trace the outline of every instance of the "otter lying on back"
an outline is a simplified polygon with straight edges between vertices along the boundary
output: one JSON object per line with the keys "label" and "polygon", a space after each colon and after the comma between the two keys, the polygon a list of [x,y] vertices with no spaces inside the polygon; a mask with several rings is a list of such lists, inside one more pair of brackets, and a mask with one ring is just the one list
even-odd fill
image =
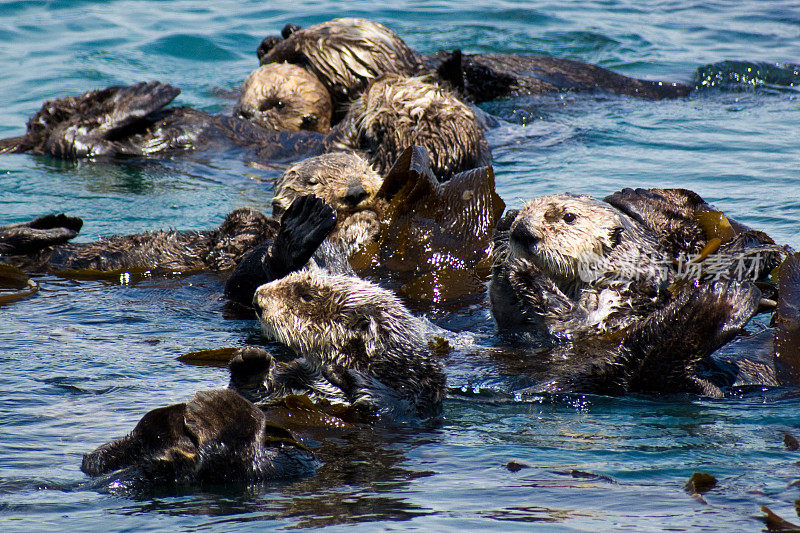
{"label": "otter lying on back", "polygon": [[[233,146],[250,148],[264,158],[296,157],[303,154],[311,155],[322,151],[322,137],[309,133],[278,131],[299,128],[326,131],[330,113],[330,102],[319,100],[319,82],[300,68],[293,71],[293,84],[287,83],[284,74],[288,66],[278,66],[279,75],[272,75],[268,69],[260,69],[249,78],[238,106],[240,116],[247,118],[213,115],[186,107],[165,108],[180,93],[180,89],[161,82],[141,82],[128,86],[114,86],[45,102],[40,110],[28,121],[26,135],[0,140],[0,153],[27,153],[52,156],[64,159],[146,156],[175,152]],[[317,94],[311,99],[307,98],[309,94]]]}
{"label": "otter lying on back", "polygon": [[562,91],[585,91],[604,90],[619,94],[656,100],[687,96],[692,88],[682,83],[644,80],[628,77],[598,66],[578,61],[541,55],[493,54],[462,54],[459,49],[451,53],[441,52],[424,58],[428,67],[436,69],[440,77],[462,92],[471,100],[478,103],[504,97],[539,94]]}
{"label": "otter lying on back", "polygon": [[354,101],[342,121],[333,129],[327,142],[335,148],[362,151],[379,173],[385,174],[404,150],[413,145],[425,146],[431,157],[431,168],[440,181],[444,181],[456,173],[487,165],[491,162],[491,154],[483,132],[472,110],[453,94],[429,78],[418,77],[410,78],[393,75],[386,75],[371,82],[361,96]]}
{"label": "otter lying on back", "polygon": [[80,229],[82,220],[61,215],[46,215],[26,224],[14,224],[0,228],[0,261],[30,270],[63,272],[89,270],[96,272],[141,271],[170,272],[224,271],[234,268],[246,253],[277,240],[280,244],[281,255],[264,254],[260,262],[282,275],[305,264],[325,237],[335,225],[336,217],[332,209],[321,201],[312,197],[302,197],[297,200],[281,219],[280,223],[251,208],[238,209],[229,214],[219,228],[208,231],[156,231],[133,235],[109,237],[88,243],[67,243]]}
{"label": "otter lying on back", "polygon": [[93,477],[114,472],[117,479],[142,483],[156,483],[171,485],[191,483],[212,484],[277,480],[311,474],[317,465],[313,454],[296,441],[289,431],[268,422],[263,412],[234,391],[228,390],[200,391],[188,402],[155,409],[145,414],[129,435],[104,445],[85,455],[80,469]]}
{"label": "otter lying on back", "polygon": [[301,66],[316,76],[329,90],[336,106],[338,106],[356,98],[366,87],[369,82],[385,74],[397,74],[405,76],[413,76],[423,72],[424,66],[421,57],[406,45],[395,32],[376,22],[355,18],[339,18],[302,29],[296,26],[287,24],[282,33],[282,38],[266,37],[256,51],[261,65],[278,62],[286,62]]}
{"label": "otter lying on back", "polygon": [[[412,315],[392,293],[369,282],[350,276],[333,276],[317,271],[300,271],[261,286],[256,292],[253,303],[266,337],[285,343],[301,357],[288,363],[275,363],[264,350],[251,349],[240,354],[231,364],[232,385],[249,383],[250,391],[241,391],[259,403],[268,403],[290,394],[307,394],[312,398],[355,407],[364,414],[394,421],[436,416],[440,411],[445,389],[445,377],[441,365],[428,350],[423,323]],[[261,368],[256,378],[248,374],[254,368]],[[262,361],[260,365],[253,364],[253,359]]]}
{"label": "otter lying on back", "polygon": [[[493,313],[499,328],[511,328],[523,325],[549,335],[568,336],[615,331],[660,307],[669,299],[667,285],[680,277],[679,259],[687,272],[703,271],[693,267],[688,260],[701,261],[706,258],[698,254],[709,241],[698,222],[689,216],[690,211],[709,212],[712,208],[691,191],[654,189],[650,191],[626,189],[606,199],[641,218],[645,213],[647,221],[644,225],[608,203],[583,195],[562,194],[539,198],[528,202],[521,211],[508,213],[498,226],[495,251],[496,258],[490,290]],[[717,276],[732,277],[740,264],[752,268],[739,271],[738,275],[757,279],[775,266],[779,249],[767,236],[736,224],[740,232],[716,248],[714,258],[729,262],[715,267]],[[762,260],[756,264],[755,259],[760,253]]]}
{"label": "otter lying on back", "polygon": [[[619,393],[628,391],[697,392],[712,395],[722,394],[718,387],[734,383],[722,377],[709,355],[737,335],[759,308],[761,293],[750,280],[770,272],[770,255],[777,257],[780,248],[747,229],[712,253],[718,272],[693,276],[679,270],[675,253],[685,254],[702,247],[696,221],[679,216],[688,212],[684,200],[698,196],[679,190],[625,191],[609,198],[633,211],[651,214],[648,227],[608,204],[584,195],[561,194],[531,200],[518,213],[510,212],[498,226],[490,294],[493,315],[500,331],[523,331],[561,340],[562,344],[535,356],[534,363],[548,362],[546,371],[561,373],[553,381],[554,387],[587,392]],[[741,271],[735,263],[763,255],[764,260]],[[699,254],[694,264],[704,266],[705,257]]]}
{"label": "otter lying on back", "polygon": [[602,89],[616,93],[653,99],[672,98],[687,95],[692,88],[681,83],[641,80],[621,75],[598,66],[577,61],[540,55],[490,54],[463,54],[458,50],[422,56],[408,47],[398,35],[380,24],[364,19],[342,18],[304,28],[287,24],[283,32],[283,39],[271,36],[264,39],[257,51],[260,64],[284,61],[302,66],[317,76],[328,88],[337,104],[356,98],[370,80],[391,73],[407,76],[436,72],[438,77],[466,95],[471,101],[482,102],[502,97],[560,91],[587,91]]}

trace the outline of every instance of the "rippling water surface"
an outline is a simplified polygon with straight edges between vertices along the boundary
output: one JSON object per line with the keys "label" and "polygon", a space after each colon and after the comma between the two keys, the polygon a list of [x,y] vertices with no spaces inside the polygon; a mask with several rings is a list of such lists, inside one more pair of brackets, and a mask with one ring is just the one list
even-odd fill
{"label": "rippling water surface", "polygon": [[[328,461],[315,477],[294,482],[219,491],[133,494],[94,484],[78,470],[83,453],[130,430],[146,410],[189,398],[196,390],[226,386],[226,370],[180,364],[175,357],[189,351],[258,341],[257,321],[231,315],[221,300],[222,278],[212,275],[121,282],[79,281],[37,275],[41,290],[31,298],[0,307],[0,518],[5,530],[120,530],[124,529],[239,530],[317,526],[446,529],[683,530],[755,530],[761,504],[795,520],[800,455],[783,447],[783,432],[800,433],[800,399],[786,391],[751,392],[739,398],[547,396],[516,402],[502,394],[514,386],[489,360],[456,355],[450,362],[450,385],[485,392],[447,399],[441,425],[420,429],[375,429],[318,444]],[[469,52],[544,53],[592,62],[633,76],[693,83],[697,67],[725,60],[800,64],[800,7],[793,1],[692,2],[688,1],[503,2],[466,4],[462,2],[348,3],[347,11],[332,2],[294,2],[286,8],[260,2],[34,1],[0,3],[0,138],[19,134],[43,100],[108,85],[158,79],[183,88],[178,103],[220,113],[232,107],[231,93],[257,64],[254,51],[263,36],[276,33],[289,21],[305,26],[347,14],[385,22],[422,53],[459,47]],[[686,99],[652,102],[601,94],[576,94],[507,100],[484,105],[485,110],[504,119],[488,136],[494,152],[498,191],[511,208],[534,196],[570,190],[602,196],[626,186],[688,187],[744,222],[796,247],[800,246],[800,112],[797,88],[747,82],[725,87],[702,88]],[[280,170],[251,167],[234,154],[195,155],[136,166],[66,162],[24,155],[0,156],[0,224],[24,221],[48,212],[64,211],[86,220],[80,239],[160,228],[202,229],[217,225],[231,209],[246,205],[269,211],[272,180]],[[488,310],[479,304],[444,323],[491,334]],[[700,501],[683,491],[684,482],[698,469],[716,475],[719,484]],[[515,472],[506,467],[511,460],[528,466]],[[766,328],[766,319],[758,319],[752,330]],[[745,342],[732,350],[754,349]]]}

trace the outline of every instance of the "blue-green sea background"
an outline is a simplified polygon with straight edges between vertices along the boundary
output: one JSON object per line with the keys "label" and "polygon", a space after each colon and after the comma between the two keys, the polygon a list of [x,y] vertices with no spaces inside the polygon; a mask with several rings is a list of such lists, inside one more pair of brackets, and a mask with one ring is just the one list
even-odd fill
{"label": "blue-green sea background", "polygon": [[[240,530],[326,526],[331,529],[546,530],[726,531],[759,529],[760,506],[766,504],[785,517],[798,521],[793,502],[800,497],[800,454],[783,447],[783,432],[800,433],[800,398],[782,391],[753,392],[734,398],[550,396],[506,403],[501,395],[446,400],[442,424],[426,429],[380,429],[326,444],[339,455],[311,479],[239,490],[141,494],[91,485],[79,468],[83,453],[130,430],[146,410],[190,398],[196,390],[226,386],[226,369],[183,365],[175,357],[189,351],[259,341],[257,321],[228,314],[222,299],[220,275],[148,279],[134,283],[67,280],[40,274],[38,295],[0,308],[0,523],[4,531],[75,530]],[[468,52],[542,53],[592,62],[632,76],[692,83],[698,66],[728,59],[800,63],[800,8],[796,1],[659,1],[457,2],[452,0],[382,3],[377,2],[135,1],[23,1],[0,2],[0,137],[23,134],[25,122],[45,100],[108,85],[158,79],[183,88],[177,102],[217,113],[231,109],[231,94],[258,63],[254,52],[261,39],[291,22],[305,26],[339,16],[359,16],[383,22],[423,53],[459,47]],[[499,193],[511,208],[534,196],[567,191],[603,196],[622,187],[687,187],[743,222],[800,247],[800,95],[797,88],[743,82],[727,88],[705,88],[684,99],[655,102],[605,95],[571,94],[501,101],[482,106],[506,121],[489,133]],[[245,165],[239,153],[190,155],[146,166],[64,162],[25,155],[0,156],[0,224],[24,221],[55,210],[84,218],[81,240],[161,228],[202,229],[218,225],[230,209],[247,205],[270,211],[272,168]],[[450,361],[450,385],[503,391],[515,383],[484,358],[456,354]],[[491,322],[485,305],[477,305],[445,323],[491,335]],[[715,474],[719,483],[702,501],[684,491],[683,485],[695,470]],[[762,342],[736,343],[730,350],[770,349]],[[510,460],[530,466],[515,473],[506,468]],[[765,329],[768,318],[759,318],[751,330]]]}

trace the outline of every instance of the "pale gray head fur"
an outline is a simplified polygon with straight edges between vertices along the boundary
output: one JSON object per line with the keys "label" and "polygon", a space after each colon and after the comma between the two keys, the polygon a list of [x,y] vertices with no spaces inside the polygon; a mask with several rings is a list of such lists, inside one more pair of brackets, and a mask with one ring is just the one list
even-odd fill
{"label": "pale gray head fur", "polygon": [[658,282],[664,276],[659,264],[665,257],[654,236],[640,225],[610,205],[586,195],[558,194],[530,200],[518,214],[508,231],[507,250],[498,250],[500,256],[508,259],[522,259],[532,262],[542,273],[551,278],[566,292],[570,293],[590,282],[620,280],[636,275],[653,278]]}

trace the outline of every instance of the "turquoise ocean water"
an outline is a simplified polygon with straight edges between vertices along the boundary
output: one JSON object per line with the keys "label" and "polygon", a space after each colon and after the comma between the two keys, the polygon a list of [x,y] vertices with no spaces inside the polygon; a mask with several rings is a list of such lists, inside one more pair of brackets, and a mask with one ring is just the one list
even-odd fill
{"label": "turquoise ocean water", "polygon": [[[446,400],[442,424],[426,429],[377,429],[320,445],[329,460],[314,478],[241,490],[133,493],[93,484],[79,469],[82,454],[130,430],[146,410],[188,399],[196,390],[226,386],[227,370],[183,365],[175,357],[188,351],[259,341],[257,321],[226,312],[217,275],[119,283],[36,276],[42,288],[36,296],[0,308],[0,525],[6,531],[71,530],[245,530],[327,526],[331,529],[519,530],[758,531],[761,504],[796,522],[800,455],[783,447],[783,432],[800,433],[800,398],[785,391],[752,392],[720,400],[679,397],[546,396],[514,402],[504,400],[514,384],[490,358],[480,356],[480,338],[489,338],[491,323],[485,304],[434,318],[451,327],[479,331],[478,345],[450,357],[450,385],[491,393]],[[423,53],[458,47],[468,52],[544,53],[596,63],[632,76],[692,83],[697,67],[725,60],[800,64],[800,7],[795,1],[592,1],[463,3],[450,0],[380,3],[293,2],[291,6],[249,1],[23,1],[0,2],[0,137],[22,134],[26,121],[46,99],[110,85],[157,79],[183,88],[177,102],[217,113],[231,109],[231,93],[257,64],[254,50],[265,35],[278,33],[287,21],[305,26],[339,16],[366,17],[387,24]],[[511,208],[534,196],[567,191],[603,196],[625,186],[689,187],[746,224],[766,231],[775,239],[800,248],[800,93],[797,88],[752,82],[743,70],[743,83],[700,89],[686,99],[656,102],[599,94],[572,94],[506,100],[482,106],[503,120],[490,134],[499,193]],[[272,180],[280,170],[245,164],[238,153],[205,153],[144,165],[72,163],[25,155],[0,156],[0,224],[24,221],[48,212],[63,211],[85,219],[80,240],[160,228],[201,229],[218,225],[230,209],[246,205],[269,211]],[[719,484],[700,501],[683,491],[684,482],[697,470],[715,474]],[[757,334],[729,350],[764,349]],[[530,466],[513,473],[506,467],[510,460]],[[755,333],[767,326],[761,317],[752,327]]]}

